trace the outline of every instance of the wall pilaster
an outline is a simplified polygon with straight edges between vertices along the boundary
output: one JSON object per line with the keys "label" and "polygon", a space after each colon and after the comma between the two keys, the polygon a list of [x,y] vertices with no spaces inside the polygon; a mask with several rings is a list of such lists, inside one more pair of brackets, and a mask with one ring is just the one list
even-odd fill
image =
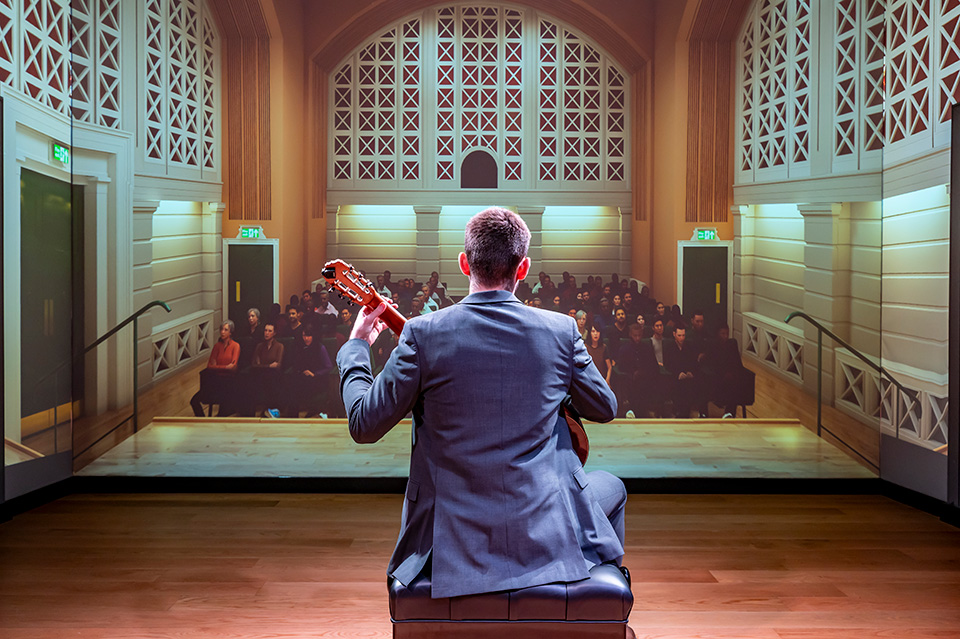
{"label": "wall pilaster", "polygon": [[[154,281],[153,272],[153,218],[161,202],[155,200],[135,200],[132,207],[133,273],[133,302],[134,312],[153,300],[152,286]],[[153,372],[153,355],[152,338],[154,319],[152,312],[142,315],[138,321],[137,363],[139,384],[143,386],[152,380]]]}
{"label": "wall pilaster", "polygon": [[431,272],[440,270],[440,239],[439,228],[441,206],[415,206],[417,237],[416,256],[416,281],[425,282],[429,279]]}
{"label": "wall pilaster", "polygon": [[[848,206],[827,202],[826,204],[802,204],[797,207],[804,219],[804,280],[803,311],[843,339],[849,339],[850,287],[850,223]],[[816,393],[817,371],[817,328],[808,322],[804,322],[804,386],[811,392]],[[823,396],[825,401],[832,402],[834,393],[834,353],[836,345],[828,336],[823,337]]]}
{"label": "wall pilaster", "polygon": [[632,228],[634,211],[632,207],[620,207],[620,229],[619,260],[618,273],[623,277],[633,277],[632,262],[632,254],[633,232]]}
{"label": "wall pilaster", "polygon": [[528,250],[528,256],[531,261],[531,265],[530,272],[533,276],[532,282],[536,282],[536,274],[542,270],[543,259],[542,224],[542,220],[545,207],[518,206],[516,209],[518,213],[527,225],[531,235],[530,246]]}
{"label": "wall pilaster", "polygon": [[730,213],[734,222],[733,259],[733,320],[734,324],[731,328],[732,336],[743,346],[744,342],[742,321],[743,313],[754,311],[754,223],[753,208],[748,206],[730,206]]}

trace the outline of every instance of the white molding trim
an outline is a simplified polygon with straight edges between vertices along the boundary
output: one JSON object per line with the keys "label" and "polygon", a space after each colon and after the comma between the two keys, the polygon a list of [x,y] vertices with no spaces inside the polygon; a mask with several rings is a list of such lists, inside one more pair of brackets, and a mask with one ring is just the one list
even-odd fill
{"label": "white molding trim", "polygon": [[631,191],[613,192],[608,190],[586,191],[546,191],[542,192],[516,191],[501,188],[493,189],[434,191],[389,191],[367,190],[328,190],[326,199],[328,208],[347,205],[427,205],[442,206],[446,205],[491,206],[501,204],[508,207],[515,206],[593,206],[630,207],[632,202],[632,195]]}
{"label": "white molding trim", "polygon": [[[678,303],[683,302],[683,281],[684,249],[688,247],[698,248],[703,247],[725,247],[727,251],[727,266],[726,270],[727,288],[727,316],[726,321],[729,327],[733,325],[733,286],[734,242],[730,240],[700,241],[695,240],[682,240],[677,242],[677,293],[676,298]],[[692,309],[682,309],[688,314]]]}
{"label": "white molding trim", "polygon": [[274,276],[273,291],[273,303],[280,303],[280,279],[279,238],[242,239],[238,238],[224,238],[223,242],[221,275],[222,274],[221,324],[229,318],[228,310],[229,304],[229,247],[233,245],[271,245],[273,249]]}

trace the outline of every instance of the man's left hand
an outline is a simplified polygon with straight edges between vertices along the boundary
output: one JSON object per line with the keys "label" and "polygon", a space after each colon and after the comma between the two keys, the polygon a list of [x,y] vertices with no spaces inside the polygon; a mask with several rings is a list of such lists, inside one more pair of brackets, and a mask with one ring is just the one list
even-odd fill
{"label": "man's left hand", "polygon": [[376,309],[370,310],[369,307],[364,306],[358,314],[354,325],[351,331],[350,338],[362,339],[371,345],[375,342],[380,333],[387,325],[379,318],[386,309],[386,303],[382,302]]}

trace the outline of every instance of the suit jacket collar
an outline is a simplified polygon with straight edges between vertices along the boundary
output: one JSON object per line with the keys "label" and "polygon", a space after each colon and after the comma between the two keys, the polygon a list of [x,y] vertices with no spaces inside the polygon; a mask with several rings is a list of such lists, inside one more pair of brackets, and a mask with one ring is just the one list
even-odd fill
{"label": "suit jacket collar", "polygon": [[492,291],[485,291],[473,293],[462,299],[460,303],[467,304],[484,304],[506,302],[515,302],[520,303],[520,300],[511,292],[504,290],[494,290]]}

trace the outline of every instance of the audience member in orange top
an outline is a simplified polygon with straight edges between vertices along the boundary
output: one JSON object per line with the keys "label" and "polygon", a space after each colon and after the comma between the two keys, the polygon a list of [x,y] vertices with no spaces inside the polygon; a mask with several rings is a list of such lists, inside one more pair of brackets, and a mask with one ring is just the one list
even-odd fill
{"label": "audience member in orange top", "polygon": [[200,374],[200,390],[191,398],[190,403],[196,416],[205,416],[202,402],[220,405],[219,414],[229,414],[229,392],[232,386],[231,381],[237,370],[240,353],[240,346],[232,337],[234,330],[234,324],[230,319],[220,325],[220,340],[214,345],[206,368]]}

